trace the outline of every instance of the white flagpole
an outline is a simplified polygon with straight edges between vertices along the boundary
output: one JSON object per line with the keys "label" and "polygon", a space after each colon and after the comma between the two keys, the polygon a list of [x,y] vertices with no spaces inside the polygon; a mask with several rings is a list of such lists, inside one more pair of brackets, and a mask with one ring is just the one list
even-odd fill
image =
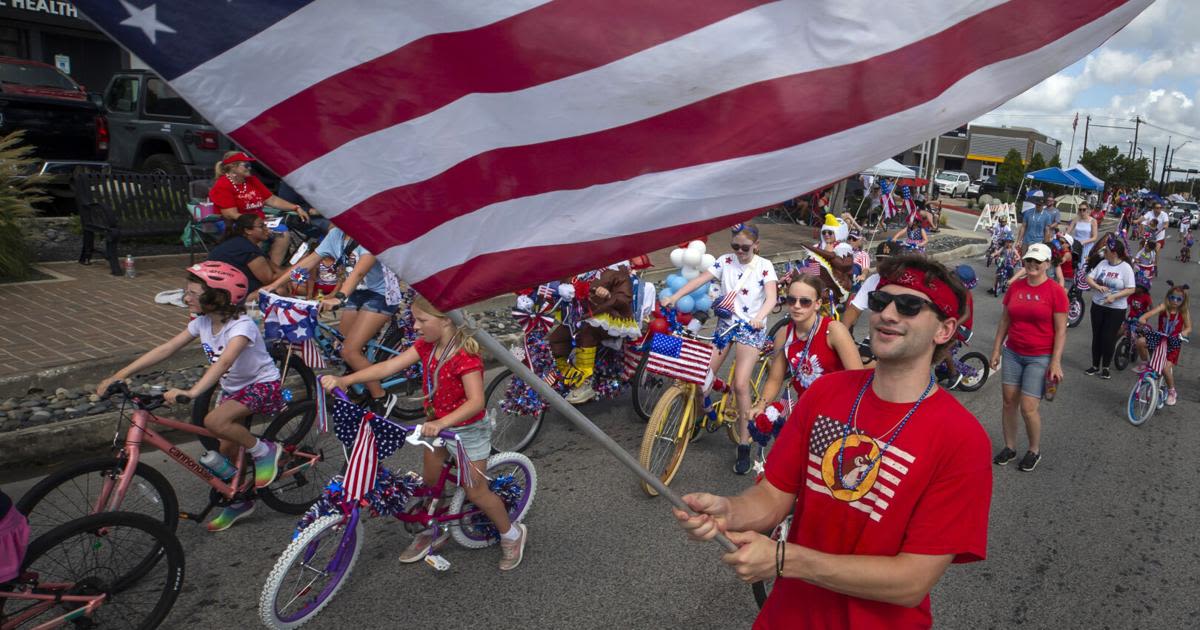
{"label": "white flagpole", "polygon": [[[598,442],[619,461],[668,500],[673,506],[691,514],[691,509],[657,477],[642,467],[636,459],[590,421],[575,407],[566,401],[527,366],[499,343],[488,331],[477,326],[475,320],[465,317],[459,308],[446,313],[453,323],[478,341],[483,348],[531,387],[546,401],[591,438]],[[732,552],[738,548],[725,536],[719,532],[714,540],[726,550]]]}

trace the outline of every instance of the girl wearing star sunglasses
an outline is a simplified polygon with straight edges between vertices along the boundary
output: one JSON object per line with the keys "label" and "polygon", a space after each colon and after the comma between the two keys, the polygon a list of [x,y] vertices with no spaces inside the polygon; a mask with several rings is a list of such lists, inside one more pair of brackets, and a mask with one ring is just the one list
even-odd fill
{"label": "girl wearing star sunglasses", "polygon": [[[1152,316],[1157,316],[1157,331],[1168,337],[1177,335],[1184,341],[1190,335],[1192,327],[1188,305],[1188,284],[1176,285],[1168,281],[1171,287],[1166,293],[1165,301],[1141,315],[1138,319],[1142,326],[1146,325]],[[1166,404],[1171,407],[1177,403],[1177,391],[1175,387],[1174,368],[1178,364],[1181,347],[1175,346],[1168,350],[1164,371],[1164,375],[1168,385]],[[1143,362],[1137,369],[1139,373],[1147,371],[1149,354],[1145,337],[1139,335],[1136,342],[1139,356]],[[1165,338],[1159,343],[1168,343]]]}
{"label": "girl wearing star sunglasses", "polygon": [[788,309],[789,323],[776,334],[774,345],[776,355],[771,362],[770,371],[762,396],[751,411],[751,418],[761,414],[769,403],[774,401],[782,389],[785,376],[790,375],[796,397],[788,396],[789,401],[794,400],[823,375],[847,369],[859,369],[863,367],[860,354],[846,326],[831,317],[821,315],[821,295],[825,295],[825,284],[818,276],[803,275],[789,284],[784,302]]}

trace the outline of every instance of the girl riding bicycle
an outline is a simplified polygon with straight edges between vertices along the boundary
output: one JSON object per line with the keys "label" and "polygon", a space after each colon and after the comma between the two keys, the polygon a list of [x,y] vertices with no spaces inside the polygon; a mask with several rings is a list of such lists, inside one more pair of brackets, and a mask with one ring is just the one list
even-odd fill
{"label": "girl riding bicycle", "polygon": [[[238,461],[238,447],[245,448],[254,459],[256,488],[268,487],[278,475],[278,460],[282,451],[277,444],[254,437],[242,421],[254,414],[273,416],[284,408],[279,371],[267,349],[258,326],[245,313],[243,301],[247,293],[247,279],[241,271],[227,263],[208,261],[189,266],[183,300],[195,317],[183,332],[140,357],[99,384],[95,392],[101,396],[114,381],[123,380],[170,357],[198,337],[211,364],[202,377],[189,390],[169,389],[163,396],[172,405],[180,394],[195,398],[219,383],[221,388],[220,402],[204,417],[204,426],[221,439],[220,451],[229,461]],[[231,503],[207,524],[210,532],[222,531],[254,510],[254,500]]]}
{"label": "girl riding bicycle", "polygon": [[788,286],[784,301],[788,309],[789,323],[777,333],[774,342],[775,353],[785,359],[771,361],[771,369],[761,397],[749,413],[756,418],[780,393],[785,375],[790,372],[797,399],[812,383],[825,374],[847,369],[861,369],[863,365],[857,347],[846,326],[831,317],[821,315],[822,297],[825,293],[825,284],[818,276],[801,275]]}
{"label": "girl riding bicycle", "polygon": [[[323,376],[320,383],[327,391],[376,380],[402,371],[419,362],[422,366],[423,386],[427,419],[421,427],[422,436],[436,436],[441,430],[453,430],[459,437],[471,462],[458,462],[460,469],[469,468],[473,481],[464,484],[467,499],[480,508],[500,532],[501,557],[500,568],[504,572],[520,565],[527,540],[527,527],[523,524],[510,522],[504,503],[489,489],[488,481],[483,475],[491,449],[492,422],[484,413],[483,363],[477,341],[465,335],[443,314],[422,297],[416,297],[412,306],[414,326],[420,336],[413,345],[398,356],[344,376]],[[446,528],[436,541],[429,530],[419,533],[399,557],[402,563],[418,562],[446,541],[450,531]],[[428,488],[436,483],[449,452],[445,447],[426,451],[423,457],[423,480]]]}
{"label": "girl riding bicycle", "polygon": [[[1165,301],[1139,316],[1138,320],[1141,325],[1146,325],[1150,317],[1157,316],[1157,331],[1168,337],[1176,335],[1186,339],[1191,333],[1191,325],[1187,291],[1189,286],[1185,284],[1176,286],[1172,284],[1165,297]],[[1171,407],[1178,401],[1173,370],[1178,363],[1181,348],[1175,348],[1168,351],[1164,371],[1164,375],[1168,385],[1166,404]],[[1149,355],[1146,339],[1140,335],[1136,342],[1139,356],[1144,363],[1137,368],[1138,373],[1147,371]],[[1158,343],[1168,343],[1165,338]]]}
{"label": "girl riding bicycle", "polygon": [[901,244],[910,253],[915,253],[924,254],[928,239],[926,229],[923,227],[920,215],[918,214],[911,218],[908,224],[899,230],[893,235],[892,240]]}
{"label": "girl riding bicycle", "polygon": [[713,374],[717,373],[728,354],[730,347],[734,347],[735,367],[732,381],[738,408],[739,443],[734,469],[735,473],[741,475],[749,471],[751,466],[748,425],[752,396],[750,381],[753,368],[766,341],[766,318],[776,303],[777,275],[771,262],[757,255],[759,236],[757,228],[748,224],[738,224],[731,229],[733,253],[720,256],[710,268],[702,272],[661,303],[663,307],[672,308],[680,297],[688,295],[707,282],[718,279],[723,295],[714,308],[718,321],[716,330],[720,351],[715,355],[710,367]]}

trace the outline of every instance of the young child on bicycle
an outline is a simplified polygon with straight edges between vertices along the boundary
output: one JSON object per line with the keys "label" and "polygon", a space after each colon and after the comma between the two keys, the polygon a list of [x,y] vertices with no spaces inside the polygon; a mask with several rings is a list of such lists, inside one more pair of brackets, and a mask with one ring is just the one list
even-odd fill
{"label": "young child on bicycle", "polygon": [[[243,302],[247,293],[247,280],[242,272],[228,263],[207,261],[188,267],[187,283],[184,292],[184,302],[195,316],[185,330],[100,382],[96,391],[101,396],[113,382],[125,379],[169,358],[198,337],[211,364],[200,379],[188,390],[169,389],[163,397],[173,405],[180,394],[195,398],[219,383],[221,390],[218,404],[204,417],[204,426],[221,440],[220,452],[232,462],[237,462],[238,446],[246,449],[254,460],[255,488],[268,487],[278,475],[278,462],[282,449],[274,443],[256,438],[242,422],[253,414],[276,415],[284,408],[279,371],[268,351],[259,328],[245,312]],[[254,500],[232,503],[208,523],[209,532],[222,531],[254,510]]]}
{"label": "young child on bicycle", "polygon": [[720,256],[712,266],[688,282],[670,297],[660,302],[665,307],[673,307],[677,301],[711,280],[718,280],[723,296],[713,308],[718,320],[716,330],[720,351],[715,355],[710,367],[713,374],[717,373],[733,346],[736,367],[732,379],[738,410],[739,443],[734,469],[735,474],[742,475],[751,469],[749,422],[752,402],[750,379],[760,353],[767,340],[766,318],[776,304],[777,275],[771,262],[757,255],[759,248],[759,234],[757,228],[748,224],[738,224],[731,229],[733,253]]}
{"label": "young child on bicycle", "polygon": [[1000,216],[995,224],[991,229],[991,240],[985,256],[985,267],[995,263],[1004,247],[1004,242],[1013,240],[1013,233],[1012,229],[1008,224],[1007,216]]}
{"label": "young child on bicycle", "polygon": [[1190,262],[1190,250],[1194,243],[1194,239],[1190,225],[1186,225],[1181,231],[1181,248],[1177,259],[1182,262]]}
{"label": "young child on bicycle", "polygon": [[1156,242],[1149,237],[1144,237],[1141,243],[1141,247],[1133,259],[1135,272],[1152,280],[1156,276],[1157,253],[1157,247]]}
{"label": "young child on bicycle", "polygon": [[1002,242],[1002,247],[996,258],[996,266],[994,286],[987,293],[998,297],[1007,291],[1008,285],[1015,272],[1021,265],[1020,254],[1016,248],[1014,240],[1010,237],[1006,237]]}
{"label": "young child on bicycle", "polygon": [[[1157,316],[1156,331],[1165,336],[1158,343],[1168,343],[1168,338],[1177,335],[1182,339],[1186,340],[1191,331],[1190,313],[1188,309],[1188,285],[1175,285],[1167,281],[1171,285],[1166,294],[1164,302],[1141,314],[1138,318],[1139,325],[1145,326],[1151,317]],[[1166,403],[1170,407],[1177,403],[1177,392],[1175,387],[1174,368],[1178,363],[1181,348],[1177,346],[1168,350],[1164,372],[1168,388]],[[1136,369],[1140,373],[1148,370],[1149,351],[1147,342],[1144,336],[1139,336],[1136,343],[1139,356],[1143,363]]]}
{"label": "young child on bicycle", "polygon": [[[419,338],[404,352],[388,360],[344,376],[323,376],[320,383],[326,390],[341,389],[398,373],[419,362],[422,366],[423,386],[427,419],[421,427],[422,436],[436,436],[441,430],[451,430],[458,434],[471,462],[458,462],[460,468],[468,463],[474,483],[465,487],[467,499],[480,508],[500,532],[501,559],[499,565],[502,572],[514,569],[521,563],[527,539],[527,527],[523,524],[511,523],[503,501],[489,489],[487,479],[483,476],[491,450],[491,424],[484,411],[483,364],[478,344],[473,338],[467,337],[444,315],[419,295],[413,302],[411,310]],[[428,529],[418,534],[398,559],[405,564],[420,561],[445,542],[450,533],[446,529],[436,541]],[[445,447],[431,451],[423,448],[423,480],[429,487],[436,482],[449,452]]]}

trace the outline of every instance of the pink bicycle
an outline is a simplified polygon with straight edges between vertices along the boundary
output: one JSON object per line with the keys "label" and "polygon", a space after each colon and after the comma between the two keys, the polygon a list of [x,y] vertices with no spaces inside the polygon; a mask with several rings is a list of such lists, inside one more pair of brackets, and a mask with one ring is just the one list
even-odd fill
{"label": "pink bicycle", "polygon": [[26,549],[16,577],[0,584],[0,630],[59,628],[70,624],[74,627],[124,627],[148,630],[159,626],[170,611],[182,587],[184,572],[184,552],[177,538],[156,520],[144,515],[125,512],[103,512],[70,521],[33,540]]}
{"label": "pink bicycle", "polygon": [[[200,522],[213,508],[257,497],[274,510],[290,514],[302,514],[321,495],[325,481],[344,468],[345,452],[333,436],[310,430],[315,422],[315,402],[306,401],[290,406],[272,420],[260,437],[280,444],[285,451],[279,461],[280,472],[276,481],[266,488],[255,490],[252,458],[241,448],[234,462],[235,473],[229,481],[222,480],[178,446],[151,428],[151,424],[215,440],[216,436],[203,427],[150,413],[165,404],[162,394],[137,394],[124,383],[118,382],[110,386],[104,397],[119,395],[135,407],[123,442],[114,436],[115,455],[85,460],[49,475],[33,487],[17,503],[17,508],[28,517],[32,536],[37,536],[66,521],[99,512],[122,510],[149,515],[173,533],[180,518]],[[170,482],[156,469],[140,461],[143,442],[147,442],[211,487],[208,504],[200,513],[179,512],[177,496]],[[189,402],[180,396],[180,404]]]}

